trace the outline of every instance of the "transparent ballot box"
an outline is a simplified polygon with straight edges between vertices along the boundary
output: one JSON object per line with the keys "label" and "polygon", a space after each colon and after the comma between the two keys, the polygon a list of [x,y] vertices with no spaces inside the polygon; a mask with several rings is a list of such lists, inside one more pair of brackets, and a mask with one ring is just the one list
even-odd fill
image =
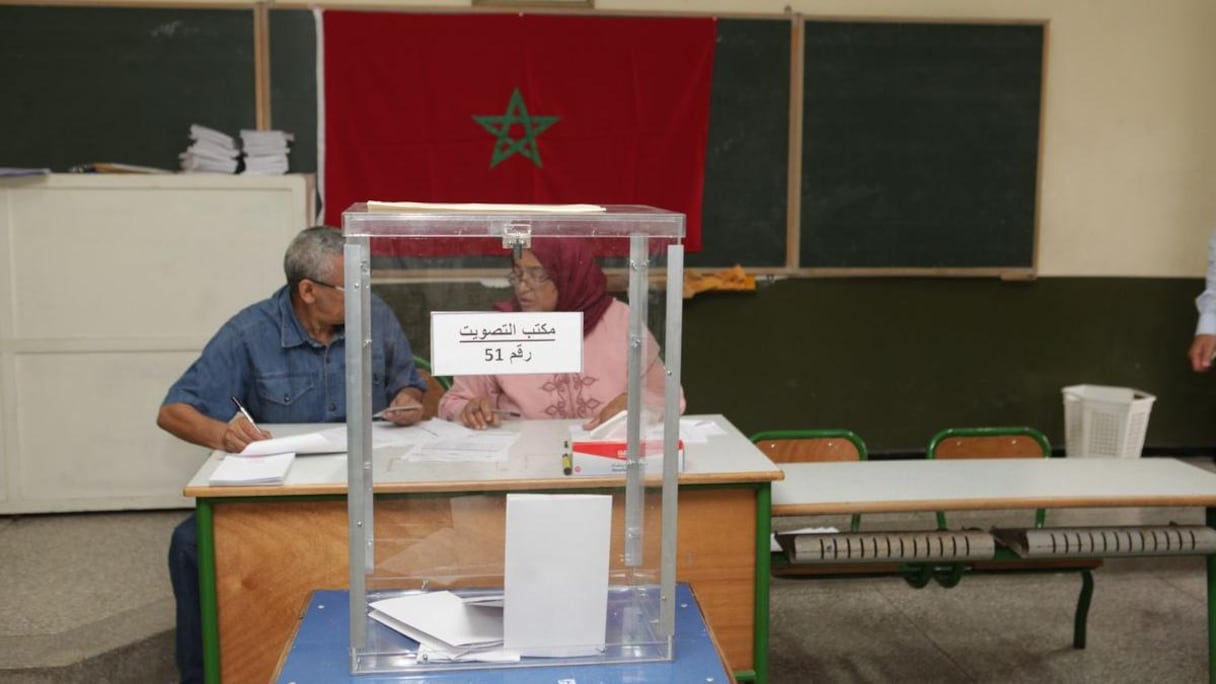
{"label": "transparent ballot box", "polygon": [[[352,205],[343,215],[347,393],[350,631],[352,673],[399,673],[404,680],[446,670],[670,660],[673,656],[678,471],[683,458],[679,435],[684,215],[647,206],[433,205],[370,202]],[[437,414],[429,392],[423,421],[405,428],[373,419],[387,396],[383,346],[373,345],[386,304],[400,322],[416,360],[428,360],[437,385],[451,384]],[[471,398],[488,427],[468,429],[451,410]],[[589,416],[616,416],[593,430],[585,427]]]}

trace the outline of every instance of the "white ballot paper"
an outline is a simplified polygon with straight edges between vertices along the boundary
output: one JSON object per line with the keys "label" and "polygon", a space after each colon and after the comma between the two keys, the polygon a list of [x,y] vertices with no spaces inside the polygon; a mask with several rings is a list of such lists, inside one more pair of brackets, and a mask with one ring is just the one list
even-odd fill
{"label": "white ballot paper", "polygon": [[300,454],[319,453],[338,453],[347,451],[346,430],[343,426],[296,435],[286,436],[251,442],[239,454],[243,456],[261,456],[289,452]]}
{"label": "white ballot paper", "polygon": [[[272,438],[249,443],[239,455],[246,456],[257,456],[291,452],[300,454],[342,453],[347,451],[347,432],[345,424],[338,424],[332,427],[300,434]],[[372,424],[372,448],[391,446],[405,446],[435,439],[439,434],[453,434],[454,430],[445,426],[451,423],[434,419],[406,427],[379,423]],[[455,426],[455,430],[461,430],[460,434],[474,432],[460,426]]]}
{"label": "white ballot paper", "polygon": [[503,627],[504,648],[524,656],[567,657],[598,655],[604,651],[606,638],[612,499],[609,495],[543,494],[508,494],[506,506],[506,534]]}
{"label": "white ballot paper", "polygon": [[216,486],[231,486],[269,484],[282,484],[295,457],[293,452],[263,456],[251,456],[229,455],[220,461],[209,478],[209,484]]}
{"label": "white ballot paper", "polygon": [[369,603],[371,618],[418,641],[420,645],[420,654],[424,648],[430,660],[484,660],[498,662],[517,660],[518,654],[506,654],[501,651],[503,628],[501,608],[471,603],[448,591],[438,591],[411,594]]}

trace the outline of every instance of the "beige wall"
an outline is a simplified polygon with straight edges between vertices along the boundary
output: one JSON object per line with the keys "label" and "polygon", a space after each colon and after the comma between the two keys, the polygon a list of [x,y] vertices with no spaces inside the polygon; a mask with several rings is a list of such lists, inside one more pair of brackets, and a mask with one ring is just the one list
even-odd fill
{"label": "beige wall", "polygon": [[[843,17],[1047,21],[1049,26],[1043,141],[1038,265],[1042,276],[1090,275],[1192,277],[1204,274],[1206,237],[1216,225],[1216,7],[1216,0],[817,0],[595,0],[597,10],[610,11],[780,14],[785,8],[812,17]],[[322,0],[327,7],[466,8],[472,0],[390,1]],[[305,2],[279,0],[276,7],[305,6]]]}

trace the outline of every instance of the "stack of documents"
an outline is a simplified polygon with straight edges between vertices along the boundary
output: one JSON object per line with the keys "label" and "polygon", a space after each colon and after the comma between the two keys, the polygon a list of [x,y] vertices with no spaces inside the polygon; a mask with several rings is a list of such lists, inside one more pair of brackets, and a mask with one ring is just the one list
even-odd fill
{"label": "stack of documents", "polygon": [[458,661],[463,660],[497,662],[518,661],[519,655],[502,651],[503,637],[503,622],[502,595],[498,594],[493,601],[487,602],[484,596],[464,598],[448,591],[437,591],[412,594],[371,602],[369,617],[419,642],[419,661]]}
{"label": "stack of documents", "polygon": [[219,131],[193,123],[190,128],[190,138],[192,142],[185,151],[179,155],[182,170],[186,172],[236,173],[239,165],[239,152],[232,137]]}
{"label": "stack of documents", "polygon": [[275,130],[262,131],[246,129],[242,129],[240,133],[244,157],[244,174],[280,175],[288,172],[288,163],[289,143],[295,139],[291,133]]}
{"label": "stack of documents", "polygon": [[209,484],[215,486],[281,485],[296,455],[293,451],[268,455],[254,456],[247,456],[235,454],[226,454],[209,478]]}

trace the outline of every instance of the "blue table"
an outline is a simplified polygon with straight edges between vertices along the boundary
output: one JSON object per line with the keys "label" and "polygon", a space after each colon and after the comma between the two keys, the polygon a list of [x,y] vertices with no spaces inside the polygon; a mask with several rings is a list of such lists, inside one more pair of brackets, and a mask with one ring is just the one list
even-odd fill
{"label": "blue table", "polygon": [[734,681],[727,672],[693,594],[686,583],[677,586],[676,630],[673,661],[621,664],[569,666],[519,667],[473,670],[434,671],[421,673],[351,675],[349,671],[349,596],[345,590],[314,591],[302,621],[274,680],[279,684],[382,684],[390,682],[408,682],[412,684],[611,684],[723,684]]}

